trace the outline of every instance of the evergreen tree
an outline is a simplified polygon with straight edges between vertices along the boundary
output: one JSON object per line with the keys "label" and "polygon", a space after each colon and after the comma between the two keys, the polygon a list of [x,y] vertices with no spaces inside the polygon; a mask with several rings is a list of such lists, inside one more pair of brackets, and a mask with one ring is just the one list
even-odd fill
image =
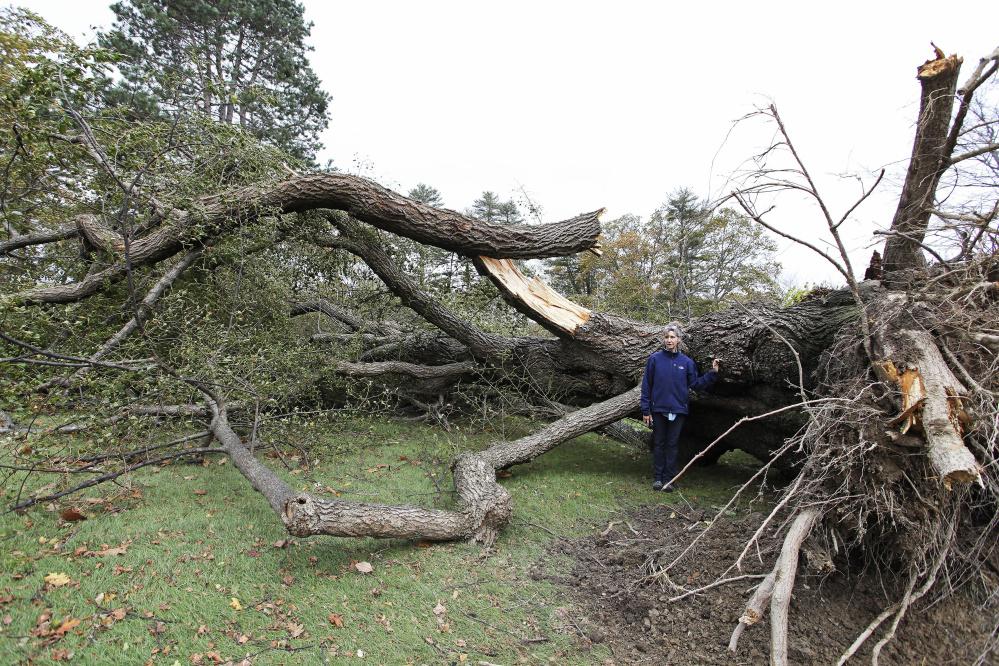
{"label": "evergreen tree", "polygon": [[321,89],[319,80],[310,67],[306,54],[311,49],[305,42],[313,24],[304,22],[304,6],[291,0],[123,0],[111,6],[117,19],[111,30],[100,35],[100,44],[126,56],[119,66],[122,80],[108,90],[107,103],[118,105],[126,104],[143,113],[173,114],[198,111],[224,123],[240,125],[255,136],[301,159],[311,160],[321,145],[318,135],[327,127],[329,95]]}
{"label": "evergreen tree", "polygon": [[415,187],[410,190],[407,195],[410,198],[425,204],[438,208],[443,208],[443,201],[441,193],[435,188],[419,182]]}

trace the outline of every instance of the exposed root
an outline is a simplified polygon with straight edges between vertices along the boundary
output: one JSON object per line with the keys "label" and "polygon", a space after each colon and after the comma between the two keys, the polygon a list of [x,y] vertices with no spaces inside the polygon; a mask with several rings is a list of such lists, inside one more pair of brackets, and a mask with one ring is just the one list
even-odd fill
{"label": "exposed root", "polygon": [[788,610],[796,574],[800,546],[822,514],[816,507],[805,510],[797,516],[785,538],[780,556],[774,569],[775,579],[772,596],[771,617],[771,665],[776,666],[786,666],[788,662]]}

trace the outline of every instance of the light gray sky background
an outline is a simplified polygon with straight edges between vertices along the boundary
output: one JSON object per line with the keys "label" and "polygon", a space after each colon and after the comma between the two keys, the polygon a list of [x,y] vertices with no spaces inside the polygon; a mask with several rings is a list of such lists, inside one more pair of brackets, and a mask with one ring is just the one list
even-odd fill
{"label": "light gray sky background", "polygon": [[[846,232],[858,273],[862,274],[875,243],[871,232],[889,226],[911,144],[918,104],[917,66],[933,56],[930,41],[965,58],[965,75],[999,44],[999,1],[967,0],[947,8],[937,1],[741,2],[698,2],[507,0],[503,2],[370,0],[352,2],[305,0],[306,18],[313,22],[311,64],[332,96],[332,119],[320,160],[332,159],[340,169],[370,177],[403,194],[421,181],[442,191],[446,207],[463,210],[486,189],[514,199],[522,187],[543,209],[546,222],[605,207],[604,221],[629,213],[647,217],[678,187],[689,187],[708,200],[726,193],[729,174],[772,139],[774,129],[759,123],[742,124],[730,133],[734,120],[773,100],[834,214],[844,211],[860,193],[857,181],[842,174],[869,176],[885,166],[891,179],[857,214]],[[113,17],[105,0],[28,0],[25,5],[83,42],[94,37],[90,26],[110,27]],[[768,219],[785,230],[822,243],[824,224],[817,211],[788,198],[779,201]],[[809,250],[781,246],[786,276],[799,283],[843,280]]]}

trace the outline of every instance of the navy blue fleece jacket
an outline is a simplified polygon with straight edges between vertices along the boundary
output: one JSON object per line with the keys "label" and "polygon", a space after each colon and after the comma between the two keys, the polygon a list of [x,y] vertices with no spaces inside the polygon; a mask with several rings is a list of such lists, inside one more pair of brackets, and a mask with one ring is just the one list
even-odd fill
{"label": "navy blue fleece jacket", "polygon": [[644,416],[656,412],[663,412],[681,414],[689,414],[688,404],[690,390],[700,391],[713,385],[718,377],[714,370],[710,370],[703,376],[699,377],[695,363],[688,357],[678,352],[670,352],[664,349],[652,355],[648,359],[642,384],[641,399],[641,409]]}

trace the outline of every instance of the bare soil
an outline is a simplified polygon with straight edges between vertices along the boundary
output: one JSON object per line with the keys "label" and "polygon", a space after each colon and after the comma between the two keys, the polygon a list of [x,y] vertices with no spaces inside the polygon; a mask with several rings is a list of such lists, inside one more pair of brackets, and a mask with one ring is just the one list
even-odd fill
{"label": "bare soil", "polygon": [[[727,651],[729,639],[759,579],[743,579],[671,603],[670,599],[723,578],[770,572],[778,553],[751,551],[740,571],[730,568],[764,518],[758,513],[719,519],[707,528],[715,513],[685,502],[680,493],[656,495],[629,515],[616,515],[613,525],[596,525],[591,536],[555,543],[530,572],[534,578],[546,578],[565,587],[570,603],[564,610],[567,630],[577,633],[584,648],[599,643],[610,649],[613,664],[688,665],[714,664],[764,666],[769,663],[770,613],[742,634],[736,655]],[[790,610],[789,661],[802,666],[835,664],[871,620],[900,596],[891,578],[869,568],[852,574],[848,563],[837,558],[835,573],[811,573],[804,562],[800,563]],[[991,625],[988,615],[962,596],[958,595],[912,608],[900,625],[895,639],[882,650],[879,663],[889,665],[972,664],[984,649]],[[699,535],[708,529],[699,542],[669,573],[668,579],[648,580],[648,575],[673,561]],[[871,651],[890,623],[889,619],[847,664],[871,663]],[[999,663],[993,653],[984,663]]]}

